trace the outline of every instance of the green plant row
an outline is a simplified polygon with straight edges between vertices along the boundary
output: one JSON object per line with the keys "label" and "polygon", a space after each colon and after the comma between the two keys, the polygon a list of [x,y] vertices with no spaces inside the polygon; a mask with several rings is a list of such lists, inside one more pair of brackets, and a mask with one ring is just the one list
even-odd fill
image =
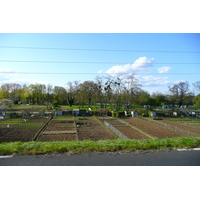
{"label": "green plant row", "polygon": [[43,123],[41,122],[37,122],[39,123],[26,123],[18,124],[20,125],[15,128],[24,129],[33,128],[37,128],[41,127]]}
{"label": "green plant row", "polygon": [[110,140],[92,141],[88,140],[80,141],[68,141],[46,142],[28,142],[22,143],[24,142],[2,143],[0,145],[0,155],[15,154],[38,154],[63,153],[68,152],[72,153],[95,152],[123,151],[149,150],[173,149],[176,148],[191,148],[200,147],[200,137],[188,137],[186,138],[170,138],[164,139],[142,140]]}

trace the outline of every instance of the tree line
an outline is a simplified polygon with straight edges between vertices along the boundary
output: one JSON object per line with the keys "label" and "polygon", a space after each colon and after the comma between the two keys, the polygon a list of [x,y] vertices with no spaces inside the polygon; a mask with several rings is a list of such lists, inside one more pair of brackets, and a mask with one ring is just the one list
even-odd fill
{"label": "tree line", "polygon": [[[14,104],[32,104],[51,105],[55,106],[64,104],[68,104],[71,108],[72,105],[79,105],[81,109],[81,107],[85,105],[91,106],[92,105],[99,104],[102,109],[108,104],[114,105],[115,109],[119,110],[122,105],[137,105],[141,106],[146,105],[156,106],[167,105],[193,105],[200,108],[200,94],[196,95],[190,90],[190,86],[188,82],[181,82],[168,87],[168,94],[164,94],[160,92],[154,93],[150,95],[148,92],[142,89],[142,85],[140,85],[135,77],[124,78],[118,77],[103,77],[97,76],[94,81],[85,81],[81,83],[77,81],[69,82],[67,83],[65,88],[60,86],[54,86],[54,87],[50,84],[47,85],[43,84],[31,84],[27,86],[26,84],[22,85],[14,83],[8,83],[1,85],[0,90],[0,99],[5,99],[12,100]],[[200,81],[199,81],[192,84],[195,89],[200,93]]]}

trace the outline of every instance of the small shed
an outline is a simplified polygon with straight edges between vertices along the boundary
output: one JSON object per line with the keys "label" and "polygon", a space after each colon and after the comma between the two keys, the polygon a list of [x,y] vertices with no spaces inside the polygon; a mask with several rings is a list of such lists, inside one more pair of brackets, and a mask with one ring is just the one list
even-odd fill
{"label": "small shed", "polygon": [[157,115],[158,114],[154,111],[155,112],[151,112],[150,115],[152,117],[156,117]]}
{"label": "small shed", "polygon": [[162,109],[169,109],[169,105],[164,105],[163,104]]}
{"label": "small shed", "polygon": [[196,115],[194,111],[192,113],[192,117],[195,117]]}
{"label": "small shed", "polygon": [[73,109],[72,112],[73,116],[79,116],[80,114],[80,109]]}
{"label": "small shed", "polygon": [[188,107],[185,105],[181,106],[180,105],[180,109],[186,109]]}
{"label": "small shed", "polygon": [[62,115],[72,115],[72,110],[64,110],[63,112],[62,110]]}
{"label": "small shed", "polygon": [[0,120],[3,120],[4,118],[4,117],[1,113],[0,115]]}
{"label": "small shed", "polygon": [[138,117],[139,113],[138,115],[138,112],[137,112],[135,110],[131,111],[132,118],[133,117]]}
{"label": "small shed", "polygon": [[144,108],[150,108],[150,105],[144,105]]}
{"label": "small shed", "polygon": [[58,110],[55,112],[56,116],[61,116],[62,115],[62,111],[60,110]]}

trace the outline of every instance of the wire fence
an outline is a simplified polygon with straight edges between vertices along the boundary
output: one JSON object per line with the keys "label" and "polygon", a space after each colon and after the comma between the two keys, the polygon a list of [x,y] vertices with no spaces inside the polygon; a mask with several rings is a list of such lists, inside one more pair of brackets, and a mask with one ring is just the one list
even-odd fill
{"label": "wire fence", "polygon": [[53,116],[50,116],[48,120],[43,124],[34,136],[33,135],[32,141],[37,141],[37,139],[42,131],[43,131],[51,120],[52,120]]}
{"label": "wire fence", "polygon": [[107,127],[120,138],[122,139],[129,140],[129,138],[122,134],[119,130],[114,127],[109,123],[106,121],[104,121],[105,126]]}

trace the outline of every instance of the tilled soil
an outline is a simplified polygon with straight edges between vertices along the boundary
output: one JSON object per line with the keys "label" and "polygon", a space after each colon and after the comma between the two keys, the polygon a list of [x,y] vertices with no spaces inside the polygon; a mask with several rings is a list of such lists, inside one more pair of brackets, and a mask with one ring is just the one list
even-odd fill
{"label": "tilled soil", "polygon": [[186,137],[189,135],[179,133],[164,127],[160,127],[160,126],[137,118],[124,118],[123,120],[140,129],[150,135],[159,139],[166,138],[182,137]]}
{"label": "tilled soil", "polygon": [[4,135],[0,137],[0,142],[14,142],[18,141],[25,142],[31,141],[38,130],[39,129],[13,129],[15,128],[8,130],[7,131]]}
{"label": "tilled soil", "polygon": [[87,117],[87,119],[85,120],[78,120],[78,118],[76,118],[77,130],[78,136],[78,140],[91,140],[96,141],[100,140],[113,139],[117,139],[117,137],[116,137],[105,127],[96,119],[93,117]]}
{"label": "tilled soil", "polygon": [[73,140],[77,140],[76,129],[74,125],[74,121],[73,120],[61,119],[52,119],[44,131],[39,135],[38,140],[39,141],[43,142],[44,141],[62,141],[66,140],[70,141]]}
{"label": "tilled soil", "polygon": [[72,141],[77,141],[77,139],[76,134],[61,134],[49,135],[43,134],[45,135],[41,135],[38,140],[38,141],[42,142],[49,141],[67,141],[65,140]]}
{"label": "tilled soil", "polygon": [[124,135],[130,139],[134,139],[138,140],[141,139],[151,139],[151,138],[140,132],[135,129],[131,128],[133,127],[127,126],[122,125],[124,126],[117,125],[119,126],[113,126],[116,128]]}
{"label": "tilled soil", "polygon": [[169,125],[176,126],[176,127],[191,131],[196,133],[200,134],[200,129],[197,127],[193,125],[192,127],[192,125],[188,125],[180,123],[170,121],[166,120],[162,120],[162,123],[168,124]]}
{"label": "tilled soil", "polygon": [[128,125],[127,124],[126,122],[123,122],[119,120],[115,119],[107,119],[106,121],[121,132],[124,135],[130,139],[152,139],[143,133],[139,131]]}
{"label": "tilled soil", "polygon": [[[5,142],[14,142],[18,141],[25,142],[32,141],[33,139],[33,138],[39,129],[41,127],[37,128],[32,127],[30,128],[18,128],[18,125],[17,125],[10,128],[0,128],[0,143]],[[42,122],[43,124],[48,120],[44,118],[40,118],[38,119],[30,119],[29,118],[28,123],[40,123]]]}
{"label": "tilled soil", "polygon": [[55,119],[51,120],[51,121],[46,128],[45,131],[59,131],[70,130],[74,130],[75,127],[73,122],[72,124],[72,121],[64,120],[56,120]]}

